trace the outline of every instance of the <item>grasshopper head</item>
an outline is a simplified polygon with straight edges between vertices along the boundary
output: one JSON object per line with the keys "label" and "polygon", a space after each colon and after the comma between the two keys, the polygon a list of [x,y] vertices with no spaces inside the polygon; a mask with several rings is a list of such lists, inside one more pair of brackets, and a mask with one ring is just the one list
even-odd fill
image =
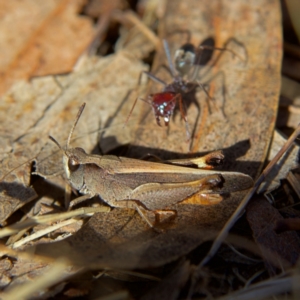
{"label": "grasshopper head", "polygon": [[87,154],[86,153],[82,148],[70,148],[72,149],[68,149],[64,152],[63,159],[63,163],[65,172],[67,177],[69,181],[73,187],[79,190],[83,187],[84,183],[84,172],[85,166],[83,162]]}
{"label": "grasshopper head", "polygon": [[66,151],[61,146],[53,137],[49,136],[49,137],[60,149],[63,153],[63,166],[67,177],[69,181],[73,187],[79,190],[83,187],[84,183],[84,166],[83,162],[86,156],[86,152],[81,148],[69,148],[70,141],[72,136],[72,134],[85,106],[85,102],[80,108],[75,121],[70,131],[67,141],[66,146]]}
{"label": "grasshopper head", "polygon": [[77,147],[76,148],[66,149],[68,150],[64,151],[63,160],[64,168],[68,178],[70,178],[70,175],[75,172],[82,166],[85,164],[85,159],[87,155],[84,149]]}
{"label": "grasshopper head", "polygon": [[66,176],[70,183],[75,189],[79,190],[83,187],[84,183],[84,175],[83,177],[84,169],[84,164],[82,164],[82,161],[86,155],[85,151],[81,148],[73,148],[65,150],[61,147],[59,143],[52,137],[48,137],[59,147],[63,154],[63,165]]}

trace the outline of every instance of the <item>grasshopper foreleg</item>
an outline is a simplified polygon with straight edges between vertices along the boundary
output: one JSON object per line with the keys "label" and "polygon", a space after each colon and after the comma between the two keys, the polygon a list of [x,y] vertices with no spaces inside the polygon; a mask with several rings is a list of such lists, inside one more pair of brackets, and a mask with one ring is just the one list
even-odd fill
{"label": "grasshopper foreleg", "polygon": [[69,204],[69,209],[70,209],[74,206],[78,205],[78,204],[83,202],[87,200],[92,198],[95,195],[88,194],[84,194],[86,195],[83,195],[71,201],[70,206]]}

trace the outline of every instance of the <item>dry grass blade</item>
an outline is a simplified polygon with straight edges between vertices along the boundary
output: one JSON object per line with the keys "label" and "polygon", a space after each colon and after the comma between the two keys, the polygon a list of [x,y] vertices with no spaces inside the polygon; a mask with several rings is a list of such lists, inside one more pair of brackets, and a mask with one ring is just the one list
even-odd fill
{"label": "dry grass blade", "polygon": [[43,224],[51,222],[61,221],[61,220],[78,216],[83,215],[89,215],[93,214],[97,212],[107,212],[111,209],[108,207],[84,207],[86,208],[82,208],[68,212],[55,214],[49,214],[51,215],[33,217],[26,220],[6,227],[2,229],[0,229],[0,238],[14,234],[23,229],[32,227],[38,224]]}
{"label": "dry grass blade", "polygon": [[113,17],[120,22],[128,21],[131,23],[142,33],[155,45],[156,49],[160,49],[161,47],[161,42],[157,36],[140,20],[136,14],[129,10],[130,11],[122,12],[117,11],[113,13]]}
{"label": "dry grass blade", "polygon": [[70,219],[65,221],[64,221],[54,225],[50,226],[45,229],[38,231],[16,242],[11,245],[13,249],[20,247],[26,243],[50,233],[56,230],[65,226],[73,223],[78,221],[75,219]]}

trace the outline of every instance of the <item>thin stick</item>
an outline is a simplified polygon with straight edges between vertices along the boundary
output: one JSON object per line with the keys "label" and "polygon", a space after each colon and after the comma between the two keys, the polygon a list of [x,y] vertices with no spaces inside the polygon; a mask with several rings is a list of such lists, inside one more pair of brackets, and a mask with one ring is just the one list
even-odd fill
{"label": "thin stick", "polygon": [[65,219],[74,217],[82,215],[87,215],[92,214],[98,212],[107,212],[111,209],[109,207],[105,207],[101,206],[102,207],[85,207],[75,210],[63,213],[59,213],[39,216],[32,217],[27,219],[27,220],[17,223],[11,225],[0,229],[0,238],[14,234],[24,229],[30,228],[36,225],[40,224],[44,224],[49,222],[53,222],[60,221]]}
{"label": "thin stick", "polygon": [[158,51],[160,49],[161,45],[160,40],[155,33],[146,26],[140,19],[136,14],[129,10],[125,12],[114,11],[112,15],[115,19],[117,19],[120,23],[124,23],[124,19],[128,21],[132,24],[137,27],[139,31],[147,37],[147,39],[151,41]]}
{"label": "thin stick", "polygon": [[25,237],[25,238],[18,240],[20,241],[15,242],[11,245],[13,249],[15,249],[29,242],[52,232],[58,229],[76,222],[78,222],[78,220],[76,219],[69,219],[54,225],[50,226],[49,226],[46,228],[38,231],[32,234]]}

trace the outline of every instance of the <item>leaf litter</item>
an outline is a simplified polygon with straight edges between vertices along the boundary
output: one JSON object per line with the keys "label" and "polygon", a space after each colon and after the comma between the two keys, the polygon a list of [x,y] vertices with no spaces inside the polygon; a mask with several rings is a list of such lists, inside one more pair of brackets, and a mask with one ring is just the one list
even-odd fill
{"label": "leaf litter", "polygon": [[71,71],[76,61],[91,41],[93,37],[93,29],[91,19],[78,15],[78,14],[85,2],[81,0],[70,1],[66,0],[61,1],[51,0],[41,6],[36,1],[26,0],[20,3],[16,1],[5,2],[1,3],[0,8],[1,14],[3,18],[0,26],[2,34],[0,40],[2,57],[0,61],[1,78],[0,93],[2,95],[10,88],[15,81],[25,79],[29,79],[30,77],[64,73]]}
{"label": "leaf litter", "polygon": [[[177,205],[178,217],[172,227],[165,233],[160,235],[148,229],[135,211],[114,209],[109,213],[95,214],[77,233],[61,242],[56,244],[57,248],[46,244],[37,246],[36,254],[41,253],[56,257],[63,253],[70,255],[71,265],[81,266],[83,262],[87,263],[87,267],[96,268],[107,268],[109,264],[117,270],[121,268],[142,268],[157,266],[170,262],[188,253],[197,253],[195,248],[204,241],[212,239],[230,216],[243,197],[244,196],[231,197],[226,204],[224,200],[216,206],[198,207],[194,205],[181,203]],[[61,155],[53,145],[47,141],[48,133],[56,137],[61,143],[65,140],[77,109],[81,103],[93,99],[93,106],[85,119],[76,130],[79,137],[72,141],[72,146],[77,144],[85,149],[89,153],[97,151],[96,147],[100,134],[96,131],[106,126],[111,126],[110,130],[121,127],[128,113],[119,114],[124,108],[128,112],[130,108],[126,97],[128,90],[116,89],[116,93],[103,92],[103,88],[117,85],[114,74],[118,74],[118,81],[131,82],[127,87],[135,88],[140,71],[123,79],[119,76],[123,73],[116,68],[116,72],[112,73],[113,80],[105,81],[106,77],[95,77],[85,80],[81,83],[79,78],[93,74],[93,66],[98,72],[102,69],[104,74],[110,67],[108,62],[109,57],[112,61],[121,53],[107,57],[103,67],[99,68],[95,58],[88,59],[82,73],[80,69],[72,74],[53,78],[50,75],[47,79],[54,82],[55,94],[50,103],[39,111],[34,110],[36,117],[31,113],[32,125],[21,134],[15,128],[15,134],[4,134],[5,138],[10,143],[3,143],[3,148],[10,144],[11,149],[23,149],[22,159],[36,157],[37,165],[36,172],[51,181],[51,175],[62,173],[61,167],[57,167],[57,162],[61,160]],[[233,142],[228,138],[225,143],[220,136],[211,136],[208,140],[205,131],[206,124],[214,121],[204,104],[202,107],[200,122],[201,133],[200,139],[206,139],[206,143],[193,141],[193,152],[201,152],[228,147],[229,162],[225,163],[224,169],[228,169],[237,170],[250,174],[254,177],[258,175],[266,154],[272,131],[271,121],[275,120],[271,113],[276,112],[276,105],[270,101],[270,107],[263,103],[262,110],[272,107],[265,119],[269,129],[262,129],[261,136],[253,134],[250,139],[245,132],[241,122],[236,123],[241,127],[238,132],[231,128],[232,134],[237,136]],[[176,143],[168,136],[173,134],[173,127],[161,137],[146,136],[145,139],[141,133],[136,134],[135,141],[147,141],[146,145],[136,143],[132,141],[132,132],[140,132],[145,129],[159,132],[159,128],[149,125],[154,117],[149,115],[146,125],[137,125],[132,129],[133,124],[137,121],[134,116],[127,129],[120,134],[109,134],[100,139],[100,148],[105,149],[111,149],[122,144],[124,140],[131,143],[131,150],[124,153],[133,157],[140,156],[160,145],[165,146],[153,154],[162,154],[161,158],[169,158],[168,155],[180,156],[178,148],[182,147],[186,153],[187,146],[177,138]],[[129,65],[133,68],[130,62],[124,63],[125,59],[131,60],[133,55],[129,53],[116,62],[116,67],[122,62],[127,72]],[[179,275],[179,282],[184,286],[187,278],[193,273],[193,269],[187,269],[185,275]],[[275,91],[274,87],[269,87],[267,83],[263,88],[261,86],[253,89],[263,94],[262,90]],[[182,136],[183,124],[178,121],[178,128],[174,133]],[[235,159],[237,150],[247,154],[237,161]],[[246,143],[242,142],[248,138],[251,142],[250,150],[245,150]],[[95,99],[102,96],[107,100],[98,105]],[[158,268],[160,275],[168,280],[173,277],[170,272],[170,278]],[[189,120],[193,120],[195,115],[189,107]],[[38,136],[43,141],[34,143],[34,136]],[[251,77],[266,78],[258,72]],[[231,147],[234,143],[242,145],[242,149]],[[53,164],[48,165],[47,160],[51,154]],[[87,251],[85,256],[92,255],[89,257],[82,257],[81,251]],[[209,144],[207,140],[212,141],[217,140],[217,144]],[[60,187],[64,190],[64,181],[61,179]],[[233,57],[227,55],[224,64]],[[43,78],[31,81],[39,84]],[[258,142],[262,142],[260,148],[254,148]],[[101,116],[94,116],[97,110],[101,112]],[[238,51],[249,54],[238,46]],[[174,15],[173,11],[168,8],[167,13]],[[40,99],[42,93],[38,93],[35,99]],[[134,296],[137,292],[133,289],[129,289]],[[105,279],[100,277],[99,282],[105,283]],[[213,125],[209,125],[210,130],[214,132]],[[53,157],[53,152],[58,153],[57,158]],[[276,91],[272,96],[267,97],[275,99]],[[267,61],[277,58],[269,56]],[[243,63],[237,62],[241,69]],[[243,131],[244,137],[238,138]],[[171,53],[175,47],[171,44]],[[110,146],[106,147],[106,142],[110,142]],[[239,70],[241,75],[246,70]],[[13,113],[12,120],[17,120]],[[90,85],[95,88],[91,92]],[[133,152],[140,148],[141,152]],[[201,232],[201,228],[205,228],[205,232]],[[230,162],[230,156],[235,158]],[[261,163],[257,163],[260,156]],[[247,40],[243,46],[248,45]],[[140,64],[142,70],[145,66]],[[43,105],[41,100],[38,105]],[[172,150],[168,153],[165,149]],[[248,120],[244,118],[246,125]],[[204,129],[204,137],[201,136]],[[253,156],[256,150],[257,156]],[[128,250],[132,247],[132,253]],[[122,265],[116,265],[119,261]],[[125,292],[124,297],[129,295]],[[208,220],[206,224],[202,221]],[[271,61],[269,66],[273,66]],[[137,115],[141,114],[137,110]],[[30,174],[30,169],[26,174]],[[178,293],[174,298],[178,298]],[[226,79],[226,88],[228,83]],[[215,113],[220,116],[219,112]],[[186,233],[190,231],[190,235]],[[36,259],[35,255],[32,259]]]}

